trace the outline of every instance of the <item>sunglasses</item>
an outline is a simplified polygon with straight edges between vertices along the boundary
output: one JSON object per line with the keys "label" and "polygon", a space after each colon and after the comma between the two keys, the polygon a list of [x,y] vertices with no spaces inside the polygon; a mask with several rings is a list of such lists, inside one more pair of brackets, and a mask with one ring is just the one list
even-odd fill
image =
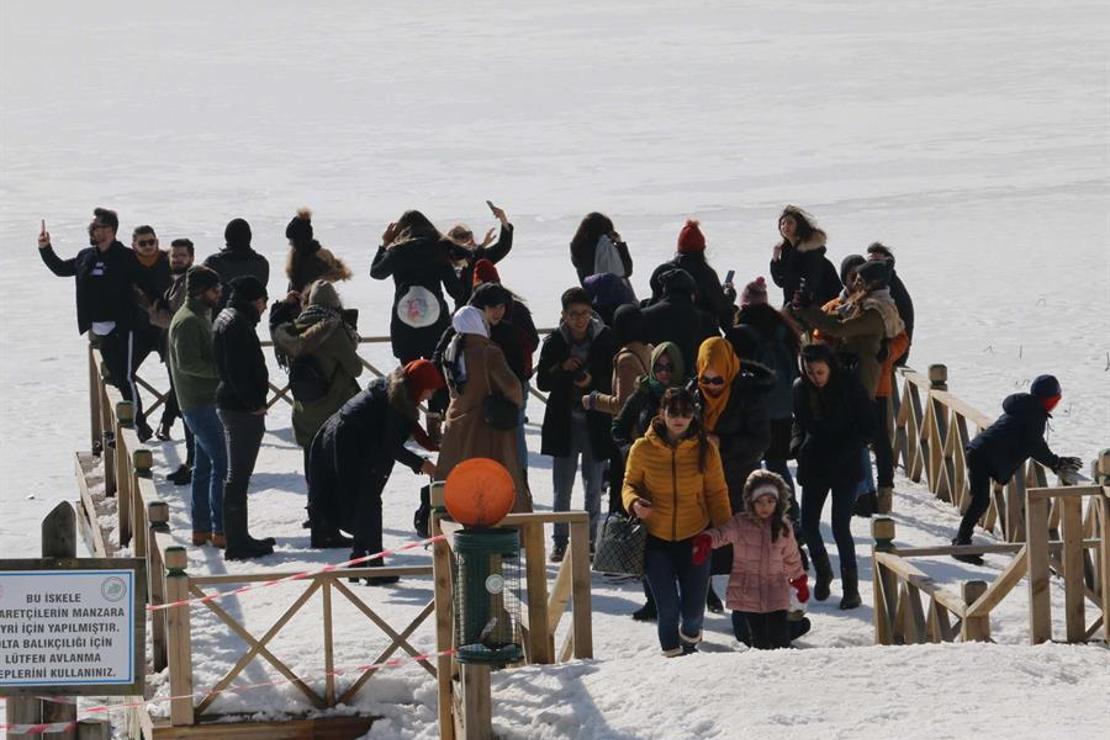
{"label": "sunglasses", "polygon": [[145,247],[148,246],[154,246],[157,242],[157,240],[153,238],[149,239],[141,239],[136,241],[137,245]]}
{"label": "sunglasses", "polygon": [[725,379],[719,376],[715,377],[709,377],[704,375],[699,378],[699,383],[703,385],[722,386],[725,384]]}
{"label": "sunglasses", "polygon": [[673,364],[667,363],[656,363],[653,367],[654,372],[671,372],[674,368]]}

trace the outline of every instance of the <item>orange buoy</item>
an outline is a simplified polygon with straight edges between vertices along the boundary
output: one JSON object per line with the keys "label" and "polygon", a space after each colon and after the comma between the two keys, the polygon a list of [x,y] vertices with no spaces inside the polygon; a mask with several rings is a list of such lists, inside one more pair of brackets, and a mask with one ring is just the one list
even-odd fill
{"label": "orange buoy", "polygon": [[512,476],[504,466],[491,458],[470,458],[455,466],[445,481],[444,498],[447,511],[455,521],[469,527],[491,527],[501,521],[512,509],[515,499],[515,491]]}

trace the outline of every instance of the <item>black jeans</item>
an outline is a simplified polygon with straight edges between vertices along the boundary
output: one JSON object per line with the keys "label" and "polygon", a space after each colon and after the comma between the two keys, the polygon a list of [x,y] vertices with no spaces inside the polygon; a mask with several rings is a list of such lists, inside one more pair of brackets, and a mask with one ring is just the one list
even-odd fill
{"label": "black jeans", "polygon": [[877,423],[877,433],[872,445],[874,452],[878,487],[893,487],[894,465],[893,450],[888,428],[889,420],[889,397],[878,397],[874,400],[875,416]]}
{"label": "black jeans", "polygon": [[737,611],[732,611],[732,622],[735,635],[738,641],[748,644],[753,648],[765,650],[789,647],[791,642],[786,610],[778,610],[766,613],[761,613]]}
{"label": "black jeans", "polygon": [[265,415],[239,411],[220,409],[218,413],[224,427],[227,451],[227,475],[224,492],[225,511],[229,506],[236,508],[245,508],[249,482],[254,470],[265,429]]}
{"label": "black jeans", "polygon": [[973,451],[969,451],[966,458],[967,464],[967,470],[971,500],[963,515],[956,539],[958,543],[969,543],[975,527],[979,520],[989,507],[991,488],[991,477],[985,465],[981,463]]}
{"label": "black jeans", "polygon": [[109,372],[111,383],[118,389],[125,400],[133,403],[136,426],[143,418],[142,403],[134,377],[135,372],[139,364],[137,360],[135,331],[122,330],[117,327],[112,332],[97,339],[97,345]]}
{"label": "black jeans", "polygon": [[[831,488],[832,498],[832,528],[839,554],[841,570],[856,570],[856,561],[854,543],[850,527],[854,507],[856,483],[838,483]],[[826,484],[816,486],[803,486],[802,499],[802,528],[806,543],[815,563],[827,562],[828,554],[820,533],[820,521],[824,503],[830,492],[830,488]]]}

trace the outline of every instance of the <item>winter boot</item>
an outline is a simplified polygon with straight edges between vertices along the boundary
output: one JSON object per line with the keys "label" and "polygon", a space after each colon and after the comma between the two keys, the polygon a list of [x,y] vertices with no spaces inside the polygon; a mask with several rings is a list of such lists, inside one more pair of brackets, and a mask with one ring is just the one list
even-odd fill
{"label": "winter boot", "polygon": [[227,544],[224,554],[225,560],[244,560],[272,554],[273,546],[251,538],[248,533],[246,523],[246,507],[228,506],[225,499],[224,506],[224,532]]}
{"label": "winter boot", "polygon": [[[952,557],[961,562],[979,566],[984,565],[984,560],[980,554],[953,554]],[[970,538],[962,539],[958,536],[950,543],[955,546],[965,546],[973,544]]]}
{"label": "winter boot", "polygon": [[789,636],[791,641],[793,641],[809,632],[811,628],[811,621],[805,616],[798,620],[792,620],[788,622]]}
{"label": "winter boot", "polygon": [[227,542],[224,533],[219,533],[213,532],[210,542],[215,549],[226,549]]}
{"label": "winter boot", "polygon": [[635,621],[655,621],[657,618],[657,610],[653,594],[645,578],[642,582],[646,600],[645,604],[639,609],[633,612],[632,617]]}
{"label": "winter boot", "polygon": [[192,531],[192,544],[195,546],[202,546],[208,543],[212,537],[212,533],[207,531]]}
{"label": "winter boot", "polygon": [[842,568],[841,570],[843,593],[839,606],[840,610],[845,610],[857,608],[862,604],[861,599],[858,589],[858,572],[854,569]]}
{"label": "winter boot", "polygon": [[[377,586],[395,584],[400,580],[398,576],[380,576],[378,577],[369,577],[365,579],[368,586]],[[385,561],[381,558],[368,561],[364,565],[365,567],[376,568],[380,568],[385,567]]]}
{"label": "winter boot", "polygon": [[894,490],[893,486],[879,486],[877,490],[875,512],[881,514],[890,514],[892,510]]}
{"label": "winter boot", "polygon": [[830,562],[827,555],[812,554],[812,559],[814,566],[816,577],[815,585],[813,591],[813,597],[819,601],[823,601],[827,600],[830,594],[830,588],[833,575]]}
{"label": "winter boot", "polygon": [[246,501],[244,501],[244,527],[246,530],[246,537],[256,545],[264,545],[269,546],[272,553],[272,549],[276,544],[276,539],[272,537],[268,537],[260,539],[252,537],[249,532],[249,528],[248,524],[249,520],[249,507]]}
{"label": "winter boot", "polygon": [[695,636],[689,636],[683,633],[680,628],[679,634],[681,647],[683,655],[686,655],[697,652],[697,647],[702,640],[702,633],[700,632]]}
{"label": "winter boot", "polygon": [[869,518],[876,512],[876,492],[870,491],[857,496],[854,507],[854,515],[863,518]]}
{"label": "winter boot", "polygon": [[706,606],[709,611],[715,614],[723,613],[724,607],[719,596],[715,592],[712,582],[710,582],[707,592],[706,601]]}
{"label": "winter boot", "polygon": [[192,470],[190,466],[182,463],[174,472],[166,475],[166,479],[179,486],[190,485],[192,478]]}

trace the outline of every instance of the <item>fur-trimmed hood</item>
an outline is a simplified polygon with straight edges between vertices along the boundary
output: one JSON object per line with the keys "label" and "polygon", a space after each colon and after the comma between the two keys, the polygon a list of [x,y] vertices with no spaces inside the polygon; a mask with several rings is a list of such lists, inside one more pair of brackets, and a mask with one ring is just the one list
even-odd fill
{"label": "fur-trimmed hood", "polygon": [[798,206],[786,205],[782,215],[793,215],[802,219],[809,225],[813,232],[807,240],[798,243],[792,246],[800,253],[811,252],[826,247],[827,237],[825,230],[821,229],[813,215]]}
{"label": "fur-trimmed hood", "polygon": [[390,373],[387,379],[387,395],[390,405],[407,419],[414,421],[418,419],[418,407],[409,394],[405,376],[402,368],[398,367]]}

